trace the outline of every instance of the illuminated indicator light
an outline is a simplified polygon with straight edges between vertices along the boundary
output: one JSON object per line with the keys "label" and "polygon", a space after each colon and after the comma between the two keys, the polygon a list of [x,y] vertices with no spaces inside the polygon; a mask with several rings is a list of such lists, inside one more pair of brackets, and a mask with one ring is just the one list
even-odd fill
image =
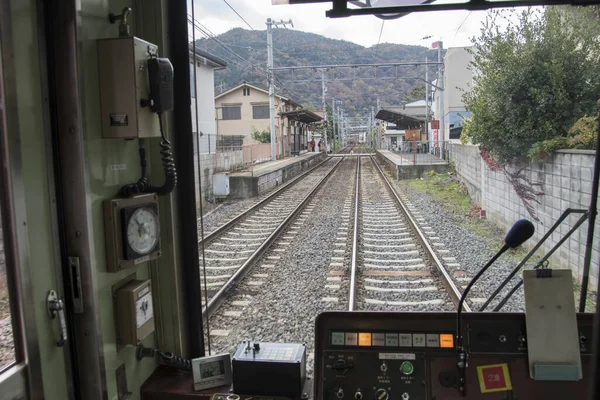
{"label": "illuminated indicator light", "polygon": [[440,341],[440,347],[443,348],[454,348],[454,338],[453,334],[440,334],[439,343]]}
{"label": "illuminated indicator light", "polygon": [[361,346],[371,346],[372,337],[371,333],[359,333],[358,336],[358,345]]}
{"label": "illuminated indicator light", "polygon": [[414,371],[414,367],[412,363],[408,361],[404,361],[401,365],[400,368],[401,372],[405,375],[411,375]]}

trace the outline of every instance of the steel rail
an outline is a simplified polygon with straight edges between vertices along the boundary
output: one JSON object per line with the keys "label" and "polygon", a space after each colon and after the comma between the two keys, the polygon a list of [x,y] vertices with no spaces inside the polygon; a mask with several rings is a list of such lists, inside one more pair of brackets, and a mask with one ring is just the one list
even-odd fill
{"label": "steel rail", "polygon": [[342,157],[335,165],[316,185],[304,198],[300,203],[270,235],[259,247],[240,267],[217,292],[211,298],[203,309],[202,314],[203,321],[211,317],[222,303],[225,299],[225,294],[233,287],[242,281],[242,280],[284,231],[291,222],[303,209],[342,162]]}
{"label": "steel rail", "polygon": [[[458,288],[454,283],[450,275],[436,255],[426,238],[407,208],[387,178],[378,164],[373,158],[372,156],[369,156],[374,164],[390,192],[396,200],[405,215],[409,221],[413,230],[417,235],[418,239],[427,252],[430,258],[443,277],[443,282],[455,305],[458,306],[462,294]],[[471,308],[464,302],[463,307],[464,312],[471,312]]]}
{"label": "steel rail", "polygon": [[279,195],[313,171],[328,162],[330,158],[326,158],[325,160],[288,182],[277,190],[267,197],[231,219],[220,226],[208,235],[199,241],[198,244],[200,247],[203,243],[205,246],[219,237],[234,225],[240,221],[249,214],[272,201]]}
{"label": "steel rail", "polygon": [[356,182],[355,197],[354,220],[353,245],[352,250],[351,273],[350,282],[349,305],[349,311],[354,311],[355,306],[356,288],[356,272],[358,240],[358,209],[359,199],[360,169],[360,155],[357,158]]}

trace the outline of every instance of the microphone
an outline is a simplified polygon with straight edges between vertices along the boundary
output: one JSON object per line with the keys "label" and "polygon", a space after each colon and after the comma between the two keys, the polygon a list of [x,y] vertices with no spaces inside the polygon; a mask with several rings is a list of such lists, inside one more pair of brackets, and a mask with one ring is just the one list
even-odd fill
{"label": "microphone", "polygon": [[458,371],[459,369],[459,389],[465,396],[465,372],[467,361],[467,354],[463,345],[462,328],[462,309],[468,293],[474,284],[483,274],[504,252],[510,248],[515,248],[521,245],[533,235],[535,231],[534,225],[528,219],[522,219],[515,222],[505,237],[503,246],[484,266],[472,279],[464,291],[460,299],[457,312],[457,330],[456,334],[457,350],[459,354]]}

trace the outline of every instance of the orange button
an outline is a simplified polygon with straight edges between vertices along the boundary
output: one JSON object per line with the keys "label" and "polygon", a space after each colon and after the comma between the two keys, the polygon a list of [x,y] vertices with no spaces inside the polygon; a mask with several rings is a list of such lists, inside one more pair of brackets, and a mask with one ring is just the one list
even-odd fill
{"label": "orange button", "polygon": [[358,345],[361,346],[371,346],[371,343],[372,337],[371,333],[359,333],[358,340]]}
{"label": "orange button", "polygon": [[443,348],[454,348],[454,344],[453,340],[454,338],[453,334],[440,334],[440,347]]}

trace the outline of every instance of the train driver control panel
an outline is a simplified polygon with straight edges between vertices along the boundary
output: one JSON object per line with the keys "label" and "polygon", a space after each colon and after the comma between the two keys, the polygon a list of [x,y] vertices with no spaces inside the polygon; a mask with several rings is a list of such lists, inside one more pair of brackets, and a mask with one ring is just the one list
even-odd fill
{"label": "train driver control panel", "polygon": [[402,313],[328,312],[317,317],[315,337],[315,398],[331,400],[475,400],[518,399],[522,400],[549,399],[587,399],[591,380],[589,374],[591,366],[593,323],[593,314],[576,314],[579,366],[553,362],[548,360],[532,364],[529,348],[525,313],[468,313],[463,316],[462,328],[465,348],[469,356],[464,373],[464,385],[460,386],[460,371],[456,345],[456,313]]}

